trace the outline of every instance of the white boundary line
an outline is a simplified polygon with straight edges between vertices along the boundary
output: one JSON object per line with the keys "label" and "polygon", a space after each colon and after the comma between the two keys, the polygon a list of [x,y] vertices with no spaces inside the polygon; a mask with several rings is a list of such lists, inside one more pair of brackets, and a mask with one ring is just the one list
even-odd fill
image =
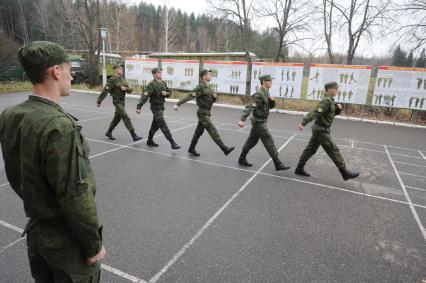
{"label": "white boundary line", "polygon": [[387,147],[385,146],[384,146],[388,157],[391,164],[395,172],[395,174],[398,180],[403,191],[405,197],[408,203],[415,220],[417,223],[424,239],[426,242],[426,232],[424,227],[414,207],[405,185],[395,165],[389,152]]}
{"label": "white boundary line", "polygon": [[9,248],[20,242],[25,239],[26,239],[26,237],[22,237],[2,247],[2,251],[4,251]]}
{"label": "white boundary line", "polygon": [[[396,199],[388,198],[370,194],[359,192],[351,190],[318,183],[297,179],[283,176],[279,175],[271,174],[260,172],[259,175],[268,176],[292,181],[311,185],[341,191],[363,196],[380,199],[407,205],[409,203],[402,201]],[[170,157],[183,160],[186,160],[199,163],[213,166],[226,168],[238,171],[253,173],[256,173],[256,171],[232,166],[215,163],[202,160],[196,159],[164,153],[154,151],[146,149],[131,147],[129,146],[124,148],[126,148],[143,152],[151,153],[162,156]],[[87,138],[89,140],[96,142],[114,145],[118,145],[114,143]],[[426,209],[426,206],[421,205],[417,204],[413,204],[414,206]]]}
{"label": "white boundary line", "polygon": [[4,183],[6,184],[1,184],[0,187],[3,187],[9,185],[9,183]]}
{"label": "white boundary line", "polygon": [[[186,250],[192,246],[193,244],[204,232],[219,216],[234,200],[236,198],[240,195],[261,171],[269,164],[272,159],[270,157],[249,179],[245,182],[235,194],[231,196],[213,216],[207,221],[189,241],[181,248],[163,268],[155,275],[149,280],[149,283],[153,283],[157,282],[162,275],[184,254]],[[292,140],[295,134],[287,140],[280,148],[278,151],[279,152]]]}
{"label": "white boundary line", "polygon": [[394,161],[394,163],[407,165],[417,167],[421,167],[426,168],[426,166],[422,165],[415,164],[409,163],[404,162]]}
{"label": "white boundary line", "polygon": [[426,156],[421,152],[423,151],[418,150],[418,152],[423,158],[424,159],[426,160]]}
{"label": "white boundary line", "polygon": [[[118,276],[133,282],[146,283],[148,282],[128,274],[110,266],[105,264],[101,264],[101,268]],[[22,234],[24,230],[14,225],[1,220],[0,221],[0,225]],[[26,238],[27,237],[22,237],[18,239],[7,245],[2,247],[2,251],[16,244]]]}
{"label": "white boundary line", "polygon": [[414,177],[426,179],[426,176],[422,176],[414,174],[407,173],[403,172],[399,172],[399,174],[410,176],[413,176]]}
{"label": "white boundary line", "polygon": [[415,187],[410,186],[406,186],[406,188],[414,189],[415,190],[426,191],[426,189]]}

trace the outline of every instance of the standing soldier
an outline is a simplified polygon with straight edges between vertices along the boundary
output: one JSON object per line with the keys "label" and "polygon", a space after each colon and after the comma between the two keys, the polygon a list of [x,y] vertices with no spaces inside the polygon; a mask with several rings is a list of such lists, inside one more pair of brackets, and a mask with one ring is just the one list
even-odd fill
{"label": "standing soldier", "polygon": [[244,145],[238,161],[241,166],[251,167],[252,165],[247,161],[246,157],[249,151],[258,143],[259,139],[261,140],[274,163],[276,171],[283,170],[288,170],[290,167],[284,165],[280,160],[278,156],[278,152],[271,134],[267,126],[267,122],[269,114],[269,110],[275,108],[275,99],[269,95],[269,90],[272,85],[272,76],[265,74],[260,77],[261,89],[252,96],[252,101],[248,104],[244,110],[240,121],[238,124],[241,128],[245,127],[245,121],[252,111],[253,115],[251,119],[252,127],[248,138]]}
{"label": "standing soldier", "polygon": [[170,142],[172,149],[179,149],[180,147],[173,139],[172,135],[170,131],[164,118],[164,108],[165,98],[171,96],[171,91],[166,84],[162,79],[162,69],[158,68],[152,69],[152,73],[155,79],[149,83],[142,94],[139,103],[138,103],[136,112],[139,114],[143,105],[150,99],[151,109],[153,115],[153,119],[149,133],[147,145],[156,147],[158,145],[153,139],[155,133],[159,130],[160,128],[167,140]]}
{"label": "standing soldier", "polygon": [[358,177],[360,173],[347,170],[344,160],[337,145],[335,144],[330,135],[330,128],[333,122],[335,115],[339,115],[343,105],[334,103],[334,98],[338,91],[338,86],[337,82],[330,82],[325,85],[325,91],[326,91],[322,100],[313,110],[308,113],[299,126],[299,130],[302,131],[307,124],[315,119],[315,123],[312,129],[312,135],[308,145],[303,152],[299,160],[295,173],[302,176],[311,176],[303,169],[306,163],[317,151],[320,145],[322,147],[338,168],[344,180],[346,180]]}
{"label": "standing soldier", "polygon": [[102,227],[98,221],[95,199],[95,181],[88,157],[89,153],[88,145],[81,133],[81,127],[75,118],[65,113],[59,104],[60,97],[69,95],[72,77],[70,71],[71,65],[63,48],[55,43],[44,41],[35,41],[21,48],[18,53],[19,61],[33,85],[33,92],[26,101],[3,111],[0,117],[0,139],[6,174],[11,187],[23,201],[26,215],[30,219],[23,233],[27,235],[28,254],[31,273],[36,282],[100,282],[100,260],[107,254],[102,244]]}
{"label": "standing soldier", "polygon": [[212,77],[210,70],[204,70],[200,72],[201,84],[197,85],[195,89],[185,97],[178,101],[173,109],[178,112],[179,106],[195,98],[198,108],[197,112],[198,120],[198,124],[193,136],[188,152],[194,156],[201,156],[195,149],[199,139],[203,133],[205,129],[206,129],[214,141],[221,149],[226,156],[233,151],[236,147],[229,147],[224,144],[210,118],[211,114],[211,109],[213,104],[217,99],[217,93],[215,93],[210,84]]}
{"label": "standing soldier", "polygon": [[114,65],[113,68],[114,72],[114,76],[110,78],[102,91],[97,101],[97,107],[99,107],[106,96],[110,93],[113,99],[113,105],[115,106],[115,110],[114,117],[110,124],[109,128],[105,135],[111,140],[115,140],[116,139],[112,136],[112,132],[117,125],[122,120],[130,133],[134,141],[142,140],[142,137],[139,137],[135,132],[134,128],[130,119],[125,109],[125,93],[131,93],[132,89],[127,82],[122,76],[123,70],[121,65]]}

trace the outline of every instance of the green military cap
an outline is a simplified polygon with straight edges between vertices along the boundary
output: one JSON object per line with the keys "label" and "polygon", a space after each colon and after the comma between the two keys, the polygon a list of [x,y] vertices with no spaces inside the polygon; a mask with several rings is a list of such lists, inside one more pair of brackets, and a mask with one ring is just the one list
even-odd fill
{"label": "green military cap", "polygon": [[120,64],[116,64],[114,65],[113,66],[113,70],[114,70],[123,66]]}
{"label": "green military cap", "polygon": [[211,70],[209,70],[205,69],[200,72],[200,77],[202,77],[207,74],[211,72]]}
{"label": "green military cap", "polygon": [[157,67],[155,69],[154,67],[151,71],[153,75],[154,74],[162,71],[162,69]]}
{"label": "green military cap", "polygon": [[52,66],[61,64],[65,62],[69,62],[70,60],[67,54],[62,46],[56,43],[47,41],[34,41],[20,48],[18,54],[18,58],[22,66],[27,73],[32,73],[43,72],[48,68]]}
{"label": "green military cap", "polygon": [[339,86],[337,82],[329,82],[325,84],[324,87],[324,88],[326,91],[331,88],[338,88]]}
{"label": "green military cap", "polygon": [[259,78],[261,82],[266,80],[267,81],[272,81],[272,76],[268,74],[263,74],[265,75],[261,75]]}

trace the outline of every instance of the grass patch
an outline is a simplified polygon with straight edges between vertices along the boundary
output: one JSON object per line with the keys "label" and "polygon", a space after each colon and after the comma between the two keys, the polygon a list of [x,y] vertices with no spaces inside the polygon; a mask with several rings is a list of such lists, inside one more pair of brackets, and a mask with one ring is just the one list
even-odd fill
{"label": "grass patch", "polygon": [[0,93],[6,93],[19,92],[23,92],[32,91],[32,84],[29,82],[20,82],[9,81],[5,82],[0,82]]}

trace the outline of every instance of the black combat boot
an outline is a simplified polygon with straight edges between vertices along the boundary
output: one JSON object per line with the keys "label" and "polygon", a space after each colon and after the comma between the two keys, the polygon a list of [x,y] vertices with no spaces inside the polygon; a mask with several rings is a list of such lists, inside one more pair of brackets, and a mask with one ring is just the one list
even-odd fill
{"label": "black combat boot", "polygon": [[152,136],[149,136],[147,140],[147,145],[149,146],[156,147],[160,146],[156,143],[155,143]]}
{"label": "black combat boot", "polygon": [[291,168],[290,166],[287,166],[284,164],[279,160],[274,160],[275,167],[276,171],[285,170],[287,170]]}
{"label": "black combat boot", "polygon": [[171,148],[174,149],[180,149],[181,147],[172,139],[170,140]]}
{"label": "black combat boot", "polygon": [[304,167],[305,165],[305,163],[299,162],[297,167],[295,171],[295,174],[298,175],[308,177],[312,176],[311,175],[305,171]]}
{"label": "black combat boot", "polygon": [[221,147],[222,150],[226,156],[230,154],[235,148],[236,147],[228,147],[224,145],[222,146]]}
{"label": "black combat boot", "polygon": [[190,146],[189,151],[188,149],[188,153],[192,154],[192,155],[197,157],[201,155],[195,150],[195,146]]}
{"label": "black combat boot", "polygon": [[136,134],[134,130],[130,132],[133,140],[134,142],[138,141],[142,139],[142,137],[140,137]]}
{"label": "black combat boot", "polygon": [[247,152],[243,152],[245,151],[241,152],[240,156],[238,160],[238,162],[240,166],[250,167],[254,164],[249,163],[246,158]]}
{"label": "black combat boot", "polygon": [[115,140],[115,139],[112,135],[112,130],[114,129],[110,128],[109,128],[107,132],[104,134],[111,140]]}
{"label": "black combat boot", "polygon": [[340,168],[339,170],[344,180],[347,181],[347,180],[355,178],[359,176],[361,174],[358,172],[352,172],[348,170],[345,168]]}

